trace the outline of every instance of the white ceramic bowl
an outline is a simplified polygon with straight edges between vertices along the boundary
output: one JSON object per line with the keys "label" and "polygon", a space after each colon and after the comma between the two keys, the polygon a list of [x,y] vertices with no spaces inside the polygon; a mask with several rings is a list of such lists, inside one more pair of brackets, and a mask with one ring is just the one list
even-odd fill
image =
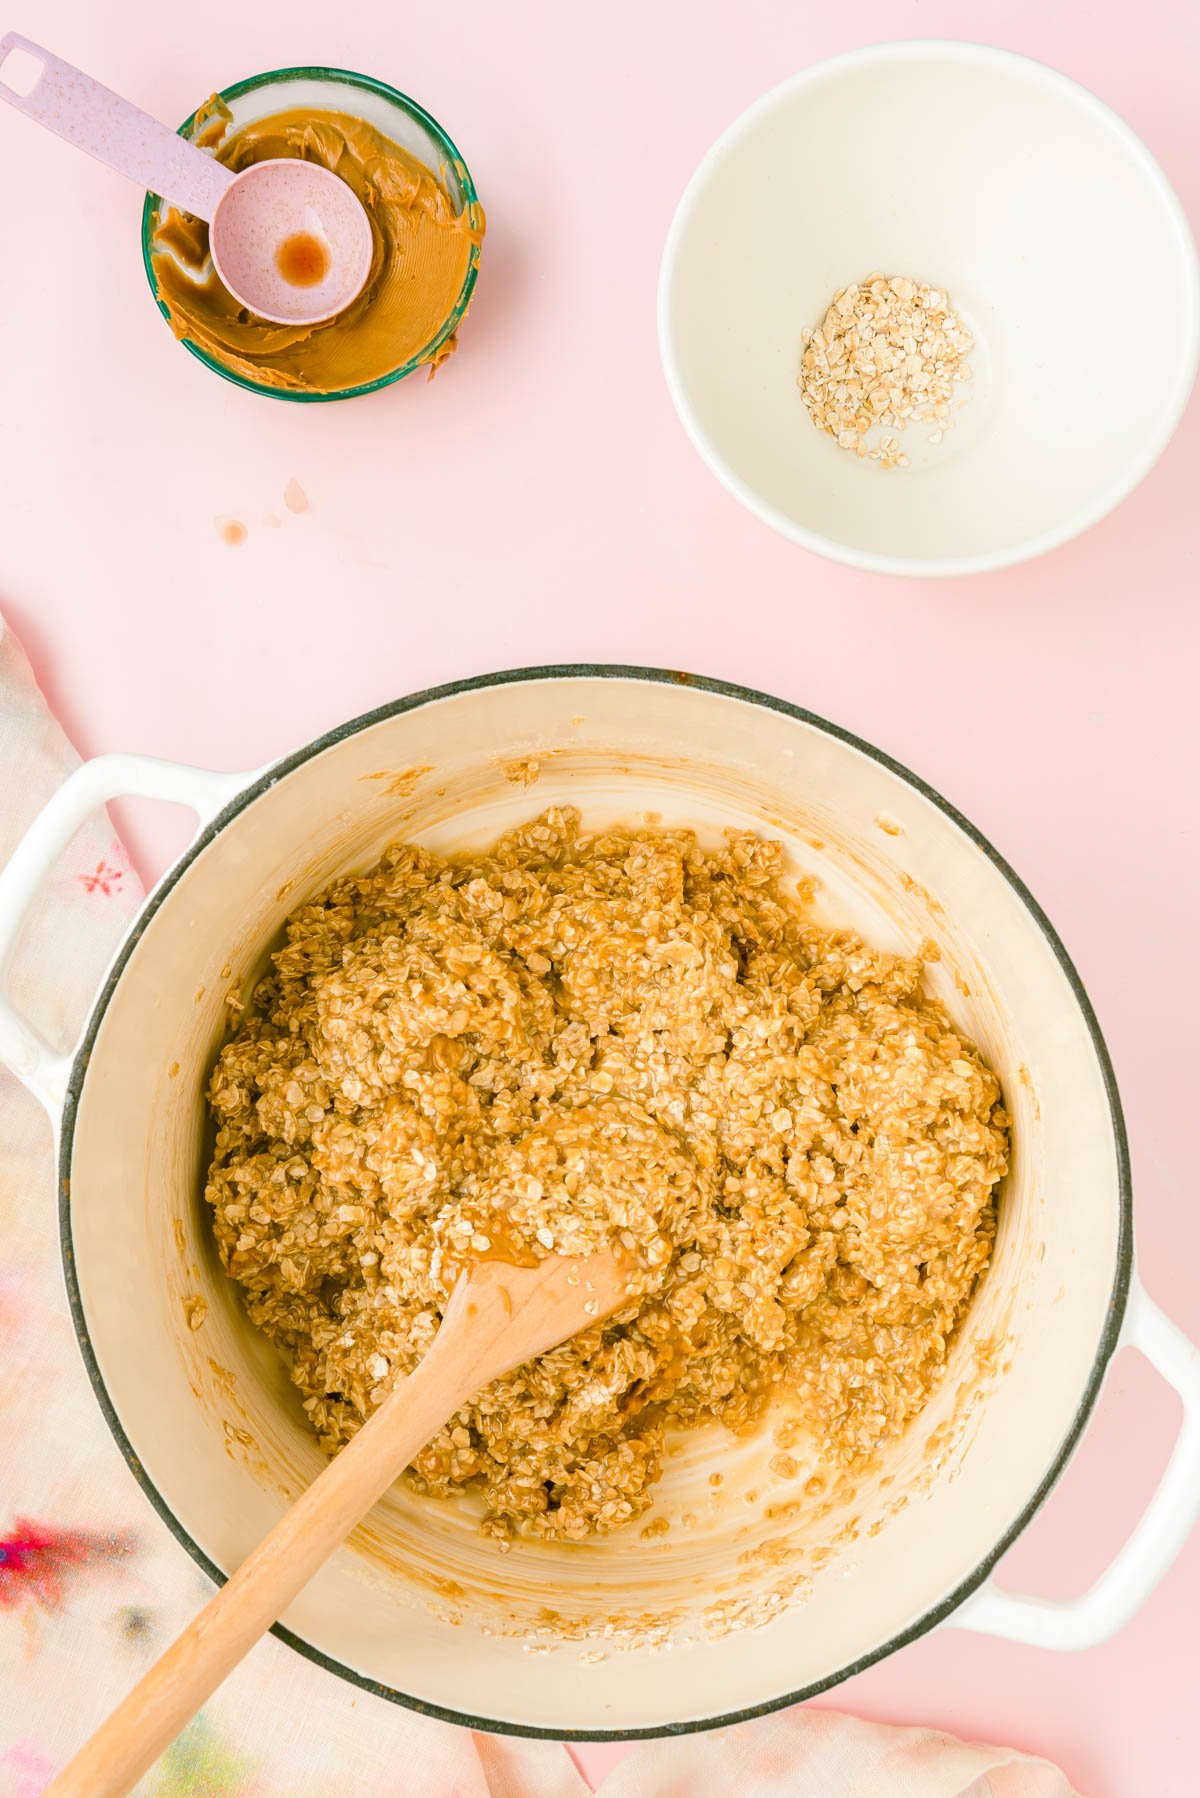
{"label": "white ceramic bowl", "polygon": [[[204,1084],[226,1022],[225,994],[252,982],[287,913],[344,869],[366,866],[400,833],[445,850],[482,843],[549,802],[576,802],[591,825],[655,814],[715,837],[728,824],[751,824],[785,839],[796,870],[817,876],[824,913],[896,948],[938,941],[932,985],[999,1070],[1014,1117],[1015,1158],[1000,1209],[996,1254],[932,1401],[849,1503],[826,1509],[778,1470],[769,1433],[736,1439],[719,1427],[687,1436],[655,1495],[669,1532],[645,1541],[637,1528],[580,1546],[516,1543],[506,1555],[478,1535],[475,1510],[395,1487],[286,1614],[285,1639],[332,1670],[390,1698],[485,1728],[597,1737],[705,1727],[812,1694],[941,1621],[1069,1648],[1100,1639],[1123,1621],[1172,1559],[1200,1505],[1200,1372],[1194,1352],[1146,1298],[1133,1275],[1129,1179],[1118,1099],[1097,1023],[1060,942],[1018,879],[961,816],[885,756],[797,709],[746,691],[647,670],[566,668],[496,676],[397,702],[250,776],[215,775],[118,755],[85,764],[59,792],[0,876],[0,969],[41,872],[93,805],[126,790],[191,801],[206,820],[194,844],[156,890],[116,958],[76,1052],[56,1057],[0,995],[0,1053],[45,1101],[58,1128],[64,1257],[75,1322],[97,1396],[137,1478],[183,1544],[217,1579],[238,1563],[323,1463],[280,1358],[251,1326],[217,1260],[200,1188],[206,1155]],[[1147,1515],[1091,1594],[1052,1607],[992,1589],[988,1569],[1038,1506],[1076,1441],[1119,1341],[1135,1342],[1181,1391],[1190,1421]],[[550,1611],[577,1633],[534,1657],[526,1643]],[[542,772],[530,791],[506,778],[504,760],[535,756]],[[812,1583],[774,1611],[770,1597],[793,1573]],[[669,1650],[651,1640],[646,1619],[661,1619]],[[197,1293],[208,1305],[199,1329],[188,1327]],[[749,1612],[765,1626],[729,1629]]]}
{"label": "white ceramic bowl", "polygon": [[[690,437],[716,475],[756,515],[808,549],[869,570],[917,575],[974,573],[1020,561],[1068,540],[1107,513],[1142,479],[1171,437],[1193,384],[1198,342],[1197,262],[1189,228],[1170,185],[1138,137],[1098,99],[1062,75],[1024,58],[975,44],[919,41],[870,48],[821,63],[772,90],[724,133],[697,170],[677,210],[664,250],[659,295],[660,347],[669,390]],[[945,289],[976,337],[971,397],[940,445],[929,444],[929,428],[910,425],[903,439],[914,466],[886,471],[860,461],[811,424],[796,387],[803,327],[818,325],[836,290],[876,270],[915,277]]]}

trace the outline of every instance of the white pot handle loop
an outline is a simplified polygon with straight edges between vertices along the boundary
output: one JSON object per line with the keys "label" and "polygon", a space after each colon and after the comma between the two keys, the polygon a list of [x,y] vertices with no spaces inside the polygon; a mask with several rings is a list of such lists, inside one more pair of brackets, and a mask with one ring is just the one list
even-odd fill
{"label": "white pot handle loop", "polygon": [[1127,1541],[1093,1586],[1077,1600],[1054,1602],[1004,1591],[987,1580],[948,1621],[950,1625],[1033,1645],[1068,1651],[1092,1647],[1110,1638],[1135,1614],[1174,1562],[1200,1515],[1200,1352],[1148,1297],[1135,1274],[1132,1281],[1120,1346],[1138,1349],[1179,1395],[1184,1414],[1176,1444],[1160,1483]]}
{"label": "white pot handle loop", "polygon": [[14,1007],[7,993],[7,969],[28,908],[50,868],[94,809],[120,796],[142,796],[187,804],[198,814],[202,827],[255,778],[251,775],[212,772],[139,755],[111,754],[92,759],[75,770],[45,805],[0,873],[0,1062],[12,1070],[56,1119],[61,1110],[74,1053],[60,1054]]}

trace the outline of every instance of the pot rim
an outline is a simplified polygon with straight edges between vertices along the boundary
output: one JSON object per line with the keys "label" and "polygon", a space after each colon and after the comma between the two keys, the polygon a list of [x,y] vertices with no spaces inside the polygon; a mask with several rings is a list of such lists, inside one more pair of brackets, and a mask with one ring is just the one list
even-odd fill
{"label": "pot rim", "polygon": [[72,1320],[92,1390],[111,1432],[139,1486],[169,1530],[219,1588],[229,1577],[188,1534],[147,1474],[106,1389],[85,1319],[74,1256],[70,1212],[71,1165],[77,1109],[98,1031],[128,961],[157,910],[185,872],[228,823],[283,778],[319,754],[367,728],[423,706],[481,689],[566,679],[617,680],[686,686],[783,714],[853,748],[905,782],[949,819],[1003,876],[1037,924],[1064,973],[1088,1030],[1107,1096],[1117,1168],[1120,1211],[1115,1275],[1106,1315],[1088,1381],[1070,1425],[1042,1481],[996,1545],[952,1591],[903,1630],[836,1671],[801,1688],[736,1711],[652,1727],[598,1730],[544,1727],[476,1715],[429,1702],[376,1681],[328,1655],[277,1622],[271,1633],[321,1668],[382,1699],[465,1728],[497,1734],[558,1741],[622,1742],[670,1737],[736,1725],[809,1700],[880,1661],[946,1621],[982,1583],[1038,1511],[1065,1468],[1094,1407],[1108,1363],[1117,1347],[1131,1281],[1133,1260],[1132,1189],[1127,1135],[1114,1069],[1096,1014],[1080,977],[1053,925],[1023,881],[983,834],[940,793],[897,760],[848,731],[797,705],[736,683],[682,671],[623,664],[554,664],[499,671],[427,688],[374,709],[333,728],[270,765],[208,822],[148,897],[120,947],[93,1006],[71,1068],[61,1122],[58,1199],[61,1253]]}

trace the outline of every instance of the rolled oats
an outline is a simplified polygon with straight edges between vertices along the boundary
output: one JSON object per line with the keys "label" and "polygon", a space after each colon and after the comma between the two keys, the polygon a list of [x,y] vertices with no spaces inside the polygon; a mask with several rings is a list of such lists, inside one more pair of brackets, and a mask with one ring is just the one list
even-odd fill
{"label": "rolled oats", "polygon": [[[407,1477],[426,1493],[481,1492],[489,1532],[576,1538],[625,1526],[648,1510],[668,1430],[718,1418],[736,1431],[753,1426],[773,1390],[786,1388],[830,1463],[859,1466],[923,1406],[992,1247],[995,1187],[1006,1167],[1007,1123],[996,1078],[921,987],[922,964],[813,926],[784,887],[782,846],[741,832],[708,851],[687,831],[582,833],[574,811],[549,810],[480,854],[450,859],[398,842],[369,873],[344,877],[292,914],[271,968],[214,1067],[209,1097],[218,1132],[206,1190],[221,1256],[254,1321],[285,1354],[323,1447],[333,1453],[429,1349],[458,1270],[473,1253],[529,1261],[553,1250],[584,1254],[616,1238],[633,1250],[638,1273],[629,1308],[482,1390],[417,1456]],[[780,1454],[774,1470],[786,1478],[798,1464]]]}
{"label": "rolled oats", "polygon": [[933,424],[929,442],[940,442],[971,373],[968,361],[973,339],[941,290],[907,279],[875,273],[837,292],[819,327],[802,331],[801,369],[798,379],[802,400],[814,424],[859,457],[877,461],[885,469],[909,466],[909,459],[895,433],[915,420]]}

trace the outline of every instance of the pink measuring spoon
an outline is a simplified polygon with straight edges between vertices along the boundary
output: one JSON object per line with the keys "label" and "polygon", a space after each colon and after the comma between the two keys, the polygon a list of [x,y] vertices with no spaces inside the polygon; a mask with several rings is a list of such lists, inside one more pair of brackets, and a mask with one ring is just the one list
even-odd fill
{"label": "pink measuring spoon", "polygon": [[[336,316],[359,294],[370,271],[373,249],[371,226],[366,211],[350,187],[334,172],[301,159],[273,159],[255,163],[236,173],[90,77],[17,33],[0,37],[0,98],[70,143],[210,226],[210,250],[217,275],[238,301],[262,320],[283,324],[315,324]],[[33,78],[22,93],[5,82],[3,66],[14,51]]]}

